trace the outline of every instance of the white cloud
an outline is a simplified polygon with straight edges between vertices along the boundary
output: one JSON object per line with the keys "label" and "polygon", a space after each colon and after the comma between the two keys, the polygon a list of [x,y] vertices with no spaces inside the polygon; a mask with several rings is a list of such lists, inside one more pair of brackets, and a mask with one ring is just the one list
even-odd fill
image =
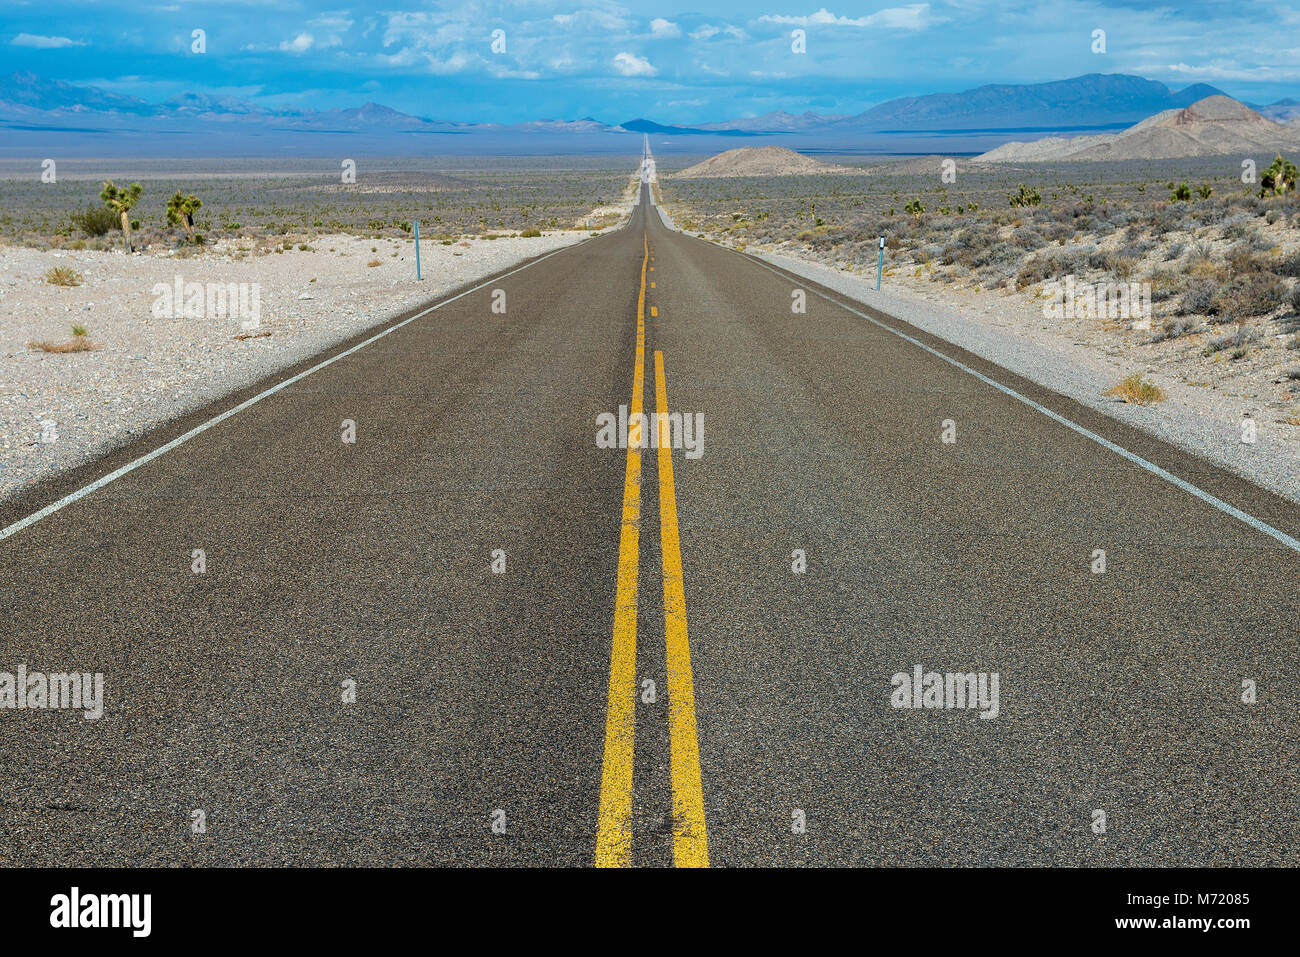
{"label": "white cloud", "polygon": [[920,3],[884,9],[865,17],[851,18],[832,14],[824,7],[810,16],[765,15],[758,18],[760,22],[764,22],[804,27],[811,26],[822,26],[877,27],[913,30],[921,30],[943,19],[932,17],[929,3]]}
{"label": "white cloud", "polygon": [[717,26],[710,24],[705,24],[698,28],[690,34],[691,39],[702,40],[707,40],[720,34],[725,34],[737,39],[744,39],[748,36],[743,29],[730,25]]}
{"label": "white cloud", "polygon": [[411,48],[405,48],[393,54],[377,54],[376,59],[380,64],[390,67],[408,67],[424,61],[417,51]]}
{"label": "white cloud", "polygon": [[85,46],[85,42],[72,40],[68,37],[35,35],[24,33],[20,33],[11,41],[11,45],[30,47],[40,49],[48,49],[63,48],[75,46]]}
{"label": "white cloud", "polygon": [[922,30],[936,22],[942,22],[943,18],[932,18],[929,3],[919,3],[901,7],[884,9],[865,18],[867,26],[879,26],[889,28],[912,30]]}
{"label": "white cloud", "polygon": [[557,14],[552,17],[553,21],[562,26],[613,32],[619,32],[627,30],[630,25],[626,19],[617,13],[605,10],[589,9],[583,9],[571,14]]}
{"label": "white cloud", "polygon": [[417,65],[430,74],[439,75],[451,75],[461,73],[472,67],[483,67],[482,58],[463,52],[456,52],[442,59],[427,51],[418,51],[408,48],[391,55],[379,54],[378,61],[386,66],[404,67]]}
{"label": "white cloud", "polygon": [[[389,13],[382,41],[385,47],[412,43],[422,49],[432,49],[462,45],[469,30],[470,24],[457,20],[449,20],[442,16],[424,12],[410,13]],[[478,41],[485,45],[491,40],[485,31]]]}
{"label": "white cloud", "polygon": [[[1265,66],[1251,67],[1243,67],[1233,62],[1220,60],[1206,65],[1194,66],[1181,62],[1164,66],[1163,69],[1174,75],[1199,79],[1256,81],[1271,80],[1295,80],[1300,72],[1293,68],[1277,68]],[[1158,73],[1162,67],[1155,64],[1148,64],[1140,68],[1147,73]]]}
{"label": "white cloud", "polygon": [[323,34],[323,39],[317,40],[316,47],[322,49],[342,46],[343,36],[352,26],[354,21],[341,13],[328,13],[308,21],[308,25],[318,32],[312,36]]}
{"label": "white cloud", "polygon": [[612,59],[616,70],[625,76],[653,76],[657,72],[647,59],[635,55],[627,52],[620,52]]}
{"label": "white cloud", "polygon": [[[491,33],[497,21],[487,22],[482,15],[483,0],[465,0],[464,5],[438,4],[436,10],[385,13],[381,33],[384,58],[375,61],[387,70],[426,65],[434,72],[481,73],[532,80],[546,76],[583,76],[593,71],[635,77],[655,76],[658,72],[640,53],[619,51],[635,50],[630,44],[681,36],[682,28],[673,20],[651,15],[633,18],[616,0],[585,0],[556,14],[555,0],[536,0],[516,6],[545,9],[544,16],[507,20],[505,55],[491,49]],[[303,26],[315,36],[314,52],[325,48],[325,31],[309,20]],[[344,49],[357,36],[351,32],[344,34]],[[358,29],[365,18],[356,17]],[[593,57],[594,49],[606,51]],[[352,14],[339,15],[352,20]]]}
{"label": "white cloud", "polygon": [[281,51],[297,54],[303,53],[310,49],[313,45],[314,39],[312,35],[304,32],[299,34],[291,41],[282,41],[278,46]]}
{"label": "white cloud", "polygon": [[339,32],[345,31],[353,25],[353,21],[346,14],[334,12],[316,17],[309,21],[309,25],[325,30]]}

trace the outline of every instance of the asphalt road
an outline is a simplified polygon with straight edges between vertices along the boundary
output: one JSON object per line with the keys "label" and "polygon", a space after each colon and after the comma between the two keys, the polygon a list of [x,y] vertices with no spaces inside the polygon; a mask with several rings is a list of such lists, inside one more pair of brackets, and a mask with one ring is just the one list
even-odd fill
{"label": "asphalt road", "polygon": [[[899,322],[738,254],[668,230],[644,203],[627,226],[495,279],[246,407],[0,542],[0,672],[102,672],[103,718],[62,710],[0,710],[0,863],[100,865],[368,864],[726,866],[806,864],[1131,865],[1300,863],[1300,552],[1078,430],[1086,429],[1284,536],[1300,537],[1300,508]],[[703,453],[597,447],[598,417],[637,403],[703,418]],[[286,373],[0,508],[2,528],[254,397]],[[921,671],[998,675],[997,710],[893,707],[891,676]],[[193,573],[193,549],[205,550],[206,572]]]}

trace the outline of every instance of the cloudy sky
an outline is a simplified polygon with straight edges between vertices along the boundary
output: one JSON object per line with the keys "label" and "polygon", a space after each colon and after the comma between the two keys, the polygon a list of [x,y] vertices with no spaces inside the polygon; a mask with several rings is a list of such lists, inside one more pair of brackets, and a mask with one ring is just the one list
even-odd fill
{"label": "cloudy sky", "polygon": [[[4,0],[0,24],[6,74],[18,69],[156,100],[187,91],[239,96],[268,106],[349,107],[371,100],[434,119],[506,122],[590,116],[613,123],[638,117],[681,123],[726,119],[774,110],[855,113],[891,97],[960,90],[983,84],[1040,82],[1093,72],[1139,74],[1177,88],[1204,81],[1253,103],[1300,95],[1300,0],[1187,0],[1121,4],[1075,0],[935,0],[925,3],[805,3],[789,0],[664,0],[623,4],[604,0],[450,0],[446,2],[270,0],[150,3],[146,0]],[[806,31],[806,53],[792,51],[794,30]],[[193,30],[204,30],[206,53],[193,53]],[[1094,52],[1094,30],[1105,30],[1106,53]]]}

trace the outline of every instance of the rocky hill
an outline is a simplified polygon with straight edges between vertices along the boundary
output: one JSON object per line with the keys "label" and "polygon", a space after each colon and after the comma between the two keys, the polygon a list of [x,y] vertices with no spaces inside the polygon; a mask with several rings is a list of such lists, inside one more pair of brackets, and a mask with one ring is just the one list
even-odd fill
{"label": "rocky hill", "polygon": [[703,178],[843,174],[862,174],[863,170],[824,163],[782,147],[769,146],[737,148],[718,154],[700,163],[673,174],[673,178],[688,179]]}
{"label": "rocky hill", "polygon": [[1015,163],[1057,161],[1118,161],[1254,153],[1271,150],[1300,149],[1300,130],[1273,122],[1249,107],[1227,96],[1213,95],[1197,101],[1184,108],[1160,112],[1119,133],[1072,137],[1054,137],[1026,143],[1012,142],[980,155],[975,161],[994,163]]}

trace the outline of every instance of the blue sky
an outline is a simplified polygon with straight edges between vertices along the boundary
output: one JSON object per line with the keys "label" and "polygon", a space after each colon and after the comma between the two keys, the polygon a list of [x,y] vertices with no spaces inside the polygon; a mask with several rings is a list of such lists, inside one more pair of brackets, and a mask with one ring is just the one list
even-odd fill
{"label": "blue sky", "polygon": [[[159,101],[182,91],[233,95],[270,106],[347,107],[373,101],[430,118],[489,122],[591,116],[614,123],[640,116],[683,124],[753,115],[776,109],[852,114],[895,96],[959,90],[986,83],[1031,83],[1095,72],[1140,74],[1176,88],[1203,81],[1254,103],[1300,95],[1300,0],[1197,0],[1120,4],[1074,0],[933,0],[927,3],[850,3],[789,0],[696,0],[626,3],[591,0],[427,2],[272,0],[197,2],[4,0],[0,28],[6,73],[19,69]],[[806,30],[807,53],[791,52],[791,30]],[[206,31],[206,54],[191,53],[192,30]],[[1106,30],[1106,53],[1092,52],[1095,29]],[[492,50],[493,30],[504,31],[504,53]]]}

